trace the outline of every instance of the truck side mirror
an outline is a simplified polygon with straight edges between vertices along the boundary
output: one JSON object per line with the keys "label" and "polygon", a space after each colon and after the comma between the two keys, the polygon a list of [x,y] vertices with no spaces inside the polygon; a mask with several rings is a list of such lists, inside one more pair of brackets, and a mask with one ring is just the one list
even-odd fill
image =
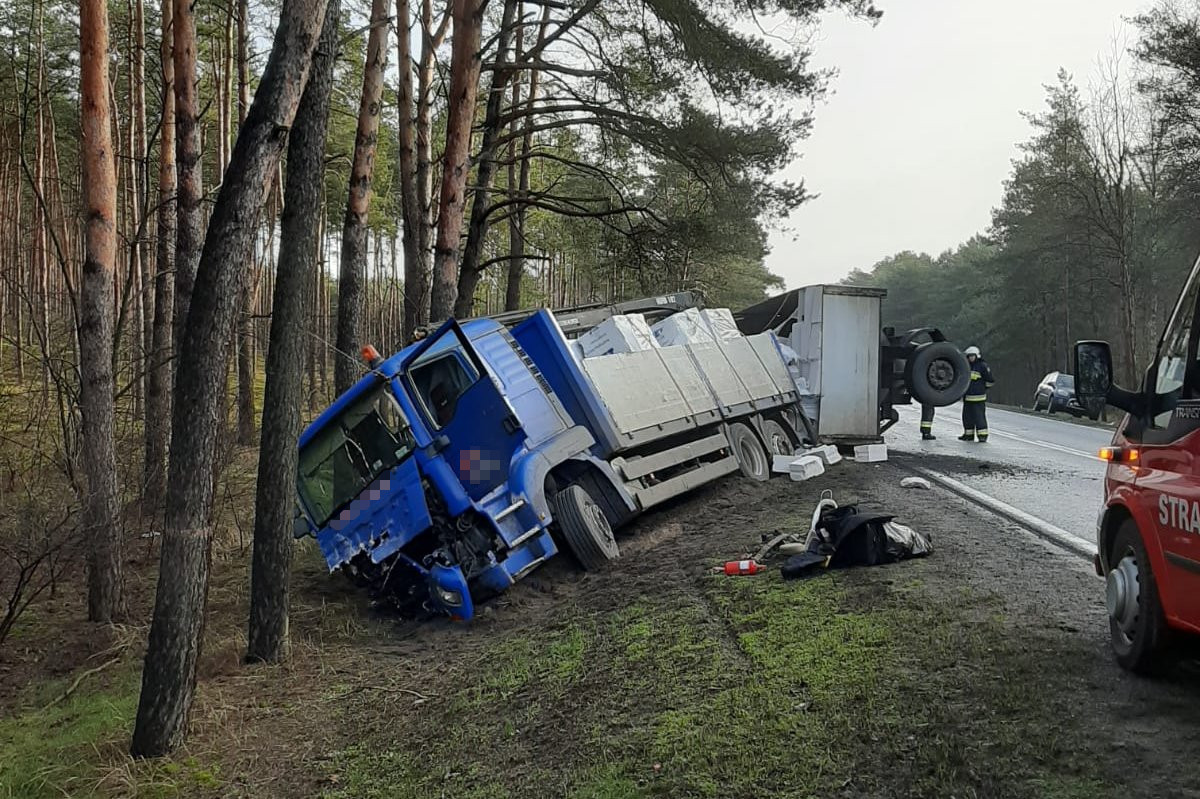
{"label": "truck side mirror", "polygon": [[1087,407],[1093,402],[1106,401],[1113,384],[1113,373],[1111,349],[1106,341],[1080,341],[1075,344],[1075,388],[1077,397],[1081,404]]}
{"label": "truck side mirror", "polygon": [[1075,344],[1075,388],[1077,400],[1088,411],[1088,415],[1094,419],[1098,418],[1100,410],[1107,404],[1140,418],[1146,416],[1146,395],[1141,392],[1130,391],[1114,385],[1111,346],[1105,341],[1080,341]]}

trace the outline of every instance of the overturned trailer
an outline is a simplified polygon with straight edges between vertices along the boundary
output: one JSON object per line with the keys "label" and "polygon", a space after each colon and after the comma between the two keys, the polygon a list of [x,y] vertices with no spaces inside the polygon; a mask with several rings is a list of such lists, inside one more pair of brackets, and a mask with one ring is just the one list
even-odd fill
{"label": "overturned trailer", "polygon": [[970,368],[965,356],[934,327],[917,328],[897,335],[893,328],[881,328],[881,305],[888,292],[880,288],[837,285],[815,285],[792,290],[767,299],[735,314],[739,329],[747,336],[771,331],[794,353],[793,372],[802,382],[803,405],[822,440],[842,444],[875,442],[899,418],[894,406],[915,402],[939,407],[957,402],[965,393],[970,381]]}

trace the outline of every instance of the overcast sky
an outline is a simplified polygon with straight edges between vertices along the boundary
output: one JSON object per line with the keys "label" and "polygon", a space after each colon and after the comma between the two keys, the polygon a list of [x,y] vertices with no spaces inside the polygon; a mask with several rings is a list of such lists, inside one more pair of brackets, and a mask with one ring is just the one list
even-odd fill
{"label": "overcast sky", "polygon": [[773,233],[767,267],[787,280],[788,288],[839,280],[852,268],[865,268],[890,254],[907,249],[937,254],[986,229],[1017,147],[1031,132],[1019,112],[1043,108],[1044,84],[1053,83],[1060,65],[1075,75],[1079,85],[1085,88],[1101,54],[1111,50],[1114,35],[1132,42],[1133,34],[1123,20],[1150,5],[1149,0],[1008,0],[1002,3],[973,0],[879,0],[885,16],[876,27],[835,15],[827,19],[815,44],[815,66],[838,68],[829,98],[817,108],[811,137],[801,145],[802,157],[783,173],[788,179],[804,179],[810,192],[821,195],[794,212],[783,230]]}

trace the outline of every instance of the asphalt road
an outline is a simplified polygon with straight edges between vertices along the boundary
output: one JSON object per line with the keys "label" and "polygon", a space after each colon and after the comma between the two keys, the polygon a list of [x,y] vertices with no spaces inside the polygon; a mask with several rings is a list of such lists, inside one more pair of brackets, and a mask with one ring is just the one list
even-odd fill
{"label": "asphalt road", "polygon": [[938,409],[934,424],[935,441],[921,441],[919,430],[919,407],[899,407],[900,421],[884,436],[891,450],[909,462],[946,475],[992,497],[1058,527],[1094,546],[1095,521],[1102,501],[1104,465],[1096,453],[1112,439],[1111,430],[1080,425],[1044,415],[1030,415],[988,407],[990,439],[986,444],[957,441],[962,432],[960,404]]}

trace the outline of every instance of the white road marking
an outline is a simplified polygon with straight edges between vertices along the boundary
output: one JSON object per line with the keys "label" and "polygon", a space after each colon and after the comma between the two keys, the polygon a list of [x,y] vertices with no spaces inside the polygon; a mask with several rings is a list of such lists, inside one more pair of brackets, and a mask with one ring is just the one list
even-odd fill
{"label": "white road marking", "polygon": [[1026,438],[1010,433],[1001,431],[995,428],[991,428],[990,433],[1001,437],[1006,438],[1030,445],[1041,447],[1102,462],[1104,461],[1096,455],[1083,451],[1051,443],[1038,441]]}
{"label": "white road marking", "polygon": [[956,494],[1016,523],[1061,549],[1090,560],[1095,552],[1095,545],[1082,538],[1044,520],[938,472],[921,467],[914,467],[918,472]]}

